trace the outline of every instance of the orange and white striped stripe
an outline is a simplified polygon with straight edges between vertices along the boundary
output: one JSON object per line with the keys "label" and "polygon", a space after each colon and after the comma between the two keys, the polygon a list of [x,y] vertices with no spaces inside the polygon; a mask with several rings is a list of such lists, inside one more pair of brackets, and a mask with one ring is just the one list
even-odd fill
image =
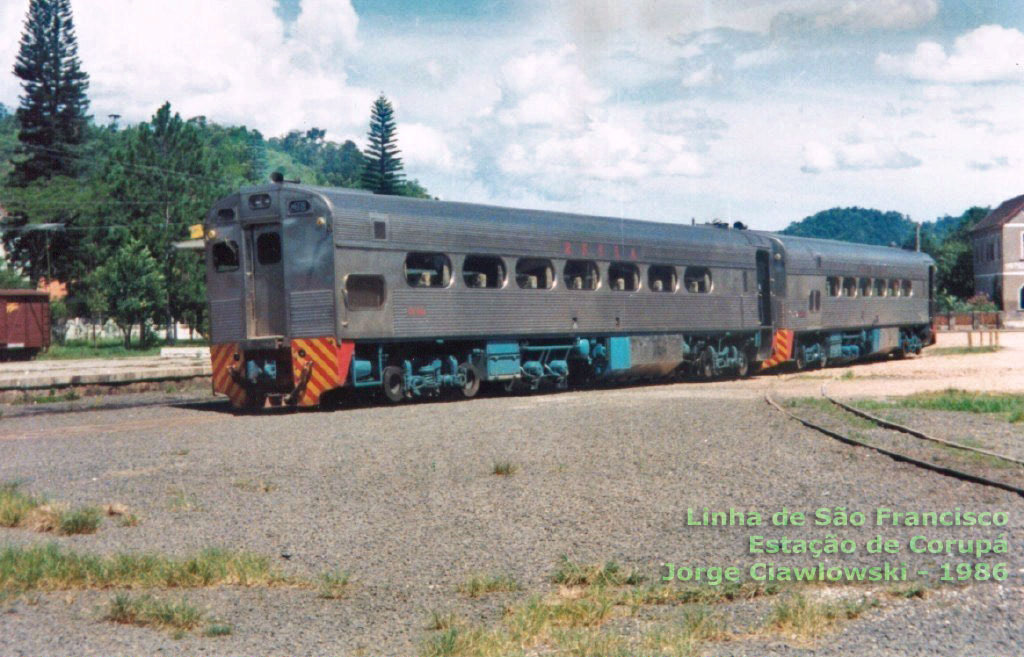
{"label": "orange and white striped stripe", "polygon": [[247,395],[245,389],[232,379],[230,372],[232,366],[241,366],[241,361],[235,361],[234,355],[239,353],[238,346],[235,342],[222,344],[211,345],[212,387],[214,392],[227,395],[231,401],[232,405],[237,408],[245,405]]}
{"label": "orange and white striped stripe", "polygon": [[321,395],[329,390],[340,387],[345,384],[354,350],[354,343],[337,340],[331,337],[322,338],[293,339],[291,343],[291,355],[293,371],[293,379],[297,385],[301,380],[303,370],[307,363],[312,363],[309,379],[297,402],[299,406],[317,406]]}
{"label": "orange and white striped stripe", "polygon": [[773,338],[772,351],[770,357],[761,363],[761,369],[767,369],[781,364],[790,360],[793,354],[794,332],[791,330],[780,329],[775,332]]}

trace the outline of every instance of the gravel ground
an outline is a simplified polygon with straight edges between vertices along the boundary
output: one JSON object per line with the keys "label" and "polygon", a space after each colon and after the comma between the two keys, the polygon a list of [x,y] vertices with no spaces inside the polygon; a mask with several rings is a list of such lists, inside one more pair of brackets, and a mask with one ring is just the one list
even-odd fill
{"label": "gravel ground", "polygon": [[[25,479],[29,489],[74,504],[124,503],[143,520],[129,529],[107,521],[97,534],[52,539],[84,552],[146,551],[182,555],[214,545],[268,554],[287,572],[311,578],[329,567],[347,569],[355,579],[351,594],[342,600],[320,600],[312,591],[297,589],[225,589],[188,592],[188,597],[235,627],[231,637],[171,639],[165,632],[104,623],[97,610],[109,593],[46,594],[10,601],[0,619],[0,655],[81,655],[204,654],[415,655],[424,638],[427,610],[456,608],[471,619],[496,623],[506,603],[526,593],[467,599],[455,589],[471,572],[510,573],[529,591],[548,591],[547,579],[562,553],[583,561],[614,559],[656,579],[664,562],[710,565],[749,565],[746,527],[687,527],[686,508],[778,510],[842,506],[867,512],[881,505],[904,510],[1008,510],[1012,579],[886,606],[845,626],[841,633],[810,648],[762,639],[709,645],[706,654],[935,655],[1016,655],[1006,647],[1023,634],[1020,497],[941,477],[835,442],[784,418],[759,400],[769,378],[739,383],[683,384],[387,407],[369,406],[337,411],[234,416],[224,406],[139,408],[4,419],[0,429],[0,480]],[[862,527],[838,532],[862,543],[881,531],[904,542],[921,529]],[[47,538],[24,530],[0,530],[0,544],[37,544]],[[925,532],[940,538],[990,537],[992,532],[930,528]],[[828,530],[766,528],[764,534],[819,537]],[[491,475],[493,463],[508,460],[519,468],[510,478]],[[901,556],[914,569],[946,558]],[[778,556],[774,562],[802,566],[807,558]],[[879,557],[857,554],[849,561],[874,565]],[[171,510],[185,498],[197,511]]]}

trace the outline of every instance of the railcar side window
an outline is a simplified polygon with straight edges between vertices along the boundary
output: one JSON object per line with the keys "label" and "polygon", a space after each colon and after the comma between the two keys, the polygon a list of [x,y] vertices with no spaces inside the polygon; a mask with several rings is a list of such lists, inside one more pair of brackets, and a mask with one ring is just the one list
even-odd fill
{"label": "railcar side window", "polygon": [[600,278],[599,270],[596,263],[592,261],[580,260],[567,260],[563,269],[563,275],[565,283],[567,289],[574,290],[596,290],[599,284]]}
{"label": "railcar side window", "polygon": [[879,297],[883,297],[887,296],[886,279],[876,278],[874,281],[874,296]]}
{"label": "railcar side window", "polygon": [[[676,290],[677,282],[677,273],[675,267],[664,265],[650,265],[648,268],[648,286],[651,291],[672,293]],[[746,271],[743,272],[744,290],[746,287]]]}
{"label": "railcar side window", "polygon": [[895,279],[890,279],[888,285],[888,296],[895,297],[900,296],[901,289],[900,288],[899,281]]}
{"label": "railcar side window", "polygon": [[840,296],[840,281],[838,277],[830,276],[826,278],[827,295],[831,297],[836,297]]}
{"label": "railcar side window", "polygon": [[684,269],[684,286],[687,291],[693,293],[708,293],[711,291],[713,282],[710,270],[705,267],[691,267]]}
{"label": "railcar side window", "polygon": [[378,309],[384,304],[385,296],[385,282],[383,277],[378,275],[371,275],[351,274],[346,278],[345,291],[345,302],[347,308],[354,310]]}
{"label": "railcar side window", "polygon": [[416,252],[407,254],[405,261],[405,276],[409,286],[420,288],[443,288],[449,285],[451,274],[451,264],[447,255],[440,253],[429,253]]}
{"label": "railcar side window", "polygon": [[516,268],[516,280],[519,287],[525,289],[551,289],[554,284],[554,268],[550,260],[544,259],[522,258],[517,261]]}
{"label": "railcar side window", "polygon": [[462,274],[465,285],[470,288],[490,288],[495,289],[504,287],[506,280],[506,270],[504,262],[501,258],[493,256],[469,255],[464,259]]}
{"label": "railcar side window", "polygon": [[867,297],[872,296],[872,290],[871,279],[866,277],[861,277],[858,282],[859,292],[860,296]]}
{"label": "railcar side window", "polygon": [[853,277],[843,277],[843,296],[852,297],[857,297],[857,280]]}
{"label": "railcar side window", "polygon": [[816,290],[812,292],[813,302],[813,311],[820,311],[821,305],[821,299],[820,290]]}
{"label": "railcar side window", "polygon": [[213,245],[212,250],[213,263],[215,271],[219,273],[234,271],[239,268],[239,257],[238,246],[235,241],[228,240],[219,242]]}
{"label": "railcar side window", "polygon": [[913,290],[911,281],[904,279],[902,282],[902,296],[907,297],[911,297],[913,294]]}
{"label": "railcar side window", "polygon": [[263,265],[271,265],[280,262],[281,258],[281,246],[280,235],[276,233],[261,233],[257,239],[256,247],[258,264]]}
{"label": "railcar side window", "polygon": [[614,291],[634,291],[638,289],[640,280],[639,268],[635,265],[630,263],[616,262],[609,263],[608,272],[609,284]]}

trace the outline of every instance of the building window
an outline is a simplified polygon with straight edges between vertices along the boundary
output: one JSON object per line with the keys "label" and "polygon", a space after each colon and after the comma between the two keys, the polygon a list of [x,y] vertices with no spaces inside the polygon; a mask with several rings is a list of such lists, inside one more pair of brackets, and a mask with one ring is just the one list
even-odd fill
{"label": "building window", "polygon": [[[656,292],[664,292],[671,293],[675,291],[677,284],[677,275],[675,267],[663,265],[650,265],[648,268],[648,282],[650,290]],[[743,271],[743,278],[745,284],[746,282],[746,271]]]}
{"label": "building window", "polygon": [[687,267],[684,271],[684,286],[687,291],[693,293],[711,293],[713,283],[711,273],[709,269],[705,267]]}
{"label": "building window", "polygon": [[840,279],[834,276],[830,276],[826,278],[827,295],[831,297],[836,297],[840,296]]}
{"label": "building window", "polygon": [[634,291],[639,288],[640,276],[639,269],[636,264],[619,262],[614,262],[609,264],[608,273],[609,283],[614,291]]}
{"label": "building window", "polygon": [[212,255],[214,268],[217,273],[222,273],[234,271],[239,268],[239,259],[238,246],[236,241],[226,240],[214,244],[212,248]]}
{"label": "building window", "polygon": [[494,256],[469,255],[465,258],[462,271],[465,285],[470,288],[490,288],[495,289],[504,287],[506,280],[506,268],[502,259]]}
{"label": "building window", "polygon": [[416,252],[407,254],[405,261],[405,277],[409,286],[419,288],[443,288],[449,285],[451,274],[451,264],[447,255],[440,253],[429,253]]}
{"label": "building window", "polygon": [[378,275],[370,275],[352,274],[346,277],[345,290],[345,303],[347,308],[354,310],[378,309],[384,304],[385,296],[385,282],[383,277]]}
{"label": "building window", "polygon": [[551,289],[554,284],[554,269],[550,260],[542,259],[522,258],[517,261],[516,268],[516,282],[519,287],[525,289]]}
{"label": "building window", "polygon": [[989,262],[995,259],[995,252],[993,243],[988,243],[986,246],[986,257]]}

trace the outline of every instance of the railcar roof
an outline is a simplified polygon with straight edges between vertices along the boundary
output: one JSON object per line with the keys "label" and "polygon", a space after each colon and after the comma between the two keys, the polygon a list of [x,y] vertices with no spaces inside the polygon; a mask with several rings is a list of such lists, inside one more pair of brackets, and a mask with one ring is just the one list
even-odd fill
{"label": "railcar roof", "polygon": [[882,264],[917,265],[931,264],[933,261],[931,257],[922,252],[911,251],[899,248],[815,238],[799,237],[775,233],[762,233],[776,238],[781,242],[791,256],[795,255],[809,258],[819,256],[830,261],[848,261],[852,260]]}

